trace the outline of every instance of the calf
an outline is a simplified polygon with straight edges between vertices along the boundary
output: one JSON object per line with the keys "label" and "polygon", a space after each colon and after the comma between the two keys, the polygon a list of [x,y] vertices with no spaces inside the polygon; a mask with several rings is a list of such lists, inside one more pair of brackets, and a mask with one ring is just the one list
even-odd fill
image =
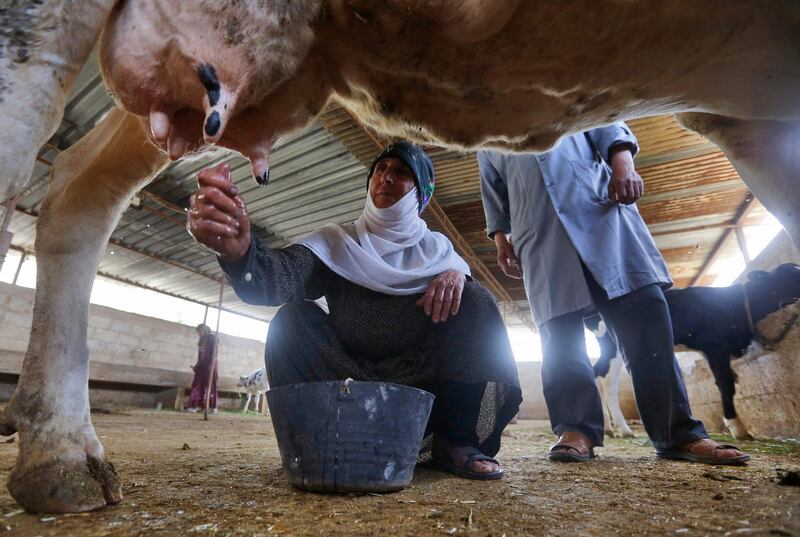
{"label": "calf", "polygon": [[240,376],[236,385],[245,389],[247,396],[242,412],[246,413],[249,407],[251,399],[255,396],[255,411],[258,412],[260,407],[259,406],[262,393],[269,389],[265,368],[261,368],[256,370],[248,376]]}
{"label": "calf", "polygon": [[[754,340],[769,349],[778,339],[769,339],[759,332],[756,326],[760,320],[800,297],[800,266],[789,263],[780,266],[770,272],[762,271],[749,272],[746,283],[723,287],[694,287],[670,290],[665,293],[671,315],[675,345],[702,352],[707,360],[720,392],[725,424],[734,437],[741,440],[751,438],[746,427],[736,413],[734,402],[736,376],[731,367],[730,360],[742,356]],[[616,346],[614,351],[604,349],[601,358],[595,366],[595,372],[598,377],[608,376],[613,384],[621,366],[616,358]],[[616,391],[600,391],[604,399],[616,398]],[[619,406],[616,401],[604,401],[604,406]]]}
{"label": "calf", "polygon": [[760,271],[749,272],[746,283],[723,287],[693,287],[667,291],[666,296],[672,319],[675,344],[704,353],[721,395],[725,425],[737,439],[747,439],[749,435],[744,425],[737,416],[734,404],[735,384],[736,379],[730,363],[731,358],[741,357],[752,342],[756,341],[768,348],[772,342],[768,340],[755,328],[758,322],[784,305],[800,297],[800,266],[791,263],[782,265],[770,272]]}

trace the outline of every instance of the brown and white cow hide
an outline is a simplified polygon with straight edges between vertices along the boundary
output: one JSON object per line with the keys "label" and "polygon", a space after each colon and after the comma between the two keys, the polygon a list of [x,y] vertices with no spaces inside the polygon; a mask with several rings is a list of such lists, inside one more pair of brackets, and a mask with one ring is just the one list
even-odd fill
{"label": "brown and white cow hide", "polygon": [[70,1],[12,0],[0,15],[0,199],[20,190],[32,169],[36,151],[57,128],[67,92],[100,33],[99,50],[103,76],[118,105],[95,129],[56,160],[49,192],[41,209],[36,250],[39,268],[32,334],[18,389],[0,421],[3,433],[20,432],[20,453],[9,482],[11,493],[29,511],[91,510],[121,500],[120,484],[90,423],[87,390],[86,318],[91,284],[102,249],[132,194],[151,180],[167,162],[214,143],[239,151],[252,161],[254,177],[267,181],[270,149],[277,138],[308,123],[332,96],[370,127],[387,135],[461,148],[494,147],[516,150],[544,150],[563,135],[618,120],[679,111],[681,123],[706,135],[726,152],[750,188],[800,244],[800,98],[800,5],[795,1],[590,0],[566,2],[535,0],[186,0]]}

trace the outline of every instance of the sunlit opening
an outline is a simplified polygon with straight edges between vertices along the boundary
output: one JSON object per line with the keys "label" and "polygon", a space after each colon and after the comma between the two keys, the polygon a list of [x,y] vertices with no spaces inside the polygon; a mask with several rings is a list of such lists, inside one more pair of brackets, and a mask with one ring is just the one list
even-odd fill
{"label": "sunlit opening", "polygon": [[[742,229],[748,253],[751,259],[756,258],[778,234],[783,228],[776,218],[769,213],[765,213],[758,224],[743,227]],[[737,248],[736,252],[732,257],[728,256],[719,258],[709,268],[709,273],[717,275],[711,286],[719,287],[731,285],[746,269],[746,265],[743,253]],[[728,241],[737,241],[735,234],[731,234]]]}
{"label": "sunlit opening", "polygon": [[[95,276],[90,302],[94,304],[190,326],[195,326],[203,322],[207,307],[200,304],[139,287],[119,282],[100,276]],[[223,311],[220,321],[220,333],[261,341],[265,341],[268,328],[268,323],[232,313]],[[36,278],[36,259],[30,256],[23,263],[16,284],[24,287],[35,288]],[[10,251],[0,272],[0,282],[12,283],[21,255]],[[216,328],[218,312],[217,308],[209,307],[205,321],[212,329]]]}
{"label": "sunlit opening", "polygon": [[[515,327],[508,329],[509,338],[514,356],[516,362],[538,362],[542,361],[541,341],[540,335],[534,333],[528,328]],[[585,331],[585,337],[587,349],[590,358],[594,361],[600,356],[600,347],[594,335],[590,331]]]}

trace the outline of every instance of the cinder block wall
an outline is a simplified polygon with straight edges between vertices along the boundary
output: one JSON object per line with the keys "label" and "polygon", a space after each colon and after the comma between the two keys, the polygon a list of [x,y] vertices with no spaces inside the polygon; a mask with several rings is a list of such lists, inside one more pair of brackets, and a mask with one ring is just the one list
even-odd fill
{"label": "cinder block wall", "polygon": [[[197,338],[194,328],[179,324],[121,311],[93,304],[90,308],[88,342],[93,361],[187,372],[195,362]],[[23,354],[27,347],[30,329],[34,293],[31,289],[0,283],[0,354]],[[220,334],[220,377],[235,378],[263,366],[263,343],[256,341]],[[548,419],[541,386],[541,364],[537,362],[522,362],[518,364],[524,399],[520,414],[524,419]],[[632,420],[638,418],[629,377],[624,370],[620,386],[620,397],[623,413]]]}
{"label": "cinder block wall", "polygon": [[[91,304],[88,329],[88,344],[93,361],[187,372],[197,360],[197,335],[193,327]],[[0,283],[0,353],[24,353],[29,339],[34,293],[31,289]],[[219,372],[221,377],[238,377],[264,366],[263,356],[264,346],[262,342],[220,334]]]}

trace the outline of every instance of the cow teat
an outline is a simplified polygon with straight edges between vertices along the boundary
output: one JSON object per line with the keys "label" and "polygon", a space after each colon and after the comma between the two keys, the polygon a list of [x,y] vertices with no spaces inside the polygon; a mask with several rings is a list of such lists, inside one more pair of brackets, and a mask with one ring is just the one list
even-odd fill
{"label": "cow teat", "polygon": [[221,138],[222,134],[234,108],[235,97],[220,81],[216,69],[209,63],[200,63],[197,67],[197,75],[206,92],[203,101],[203,106],[205,113],[205,118],[203,130],[203,135],[205,142],[213,144]]}
{"label": "cow teat", "polygon": [[257,184],[262,187],[266,186],[269,182],[270,178],[270,172],[269,155],[271,147],[271,143],[260,143],[251,147],[249,151],[242,151],[250,159],[252,174],[254,179]]}
{"label": "cow teat", "polygon": [[254,178],[256,182],[259,186],[266,186],[269,182],[270,177],[269,174],[269,169],[268,169],[261,175],[255,175]]}

